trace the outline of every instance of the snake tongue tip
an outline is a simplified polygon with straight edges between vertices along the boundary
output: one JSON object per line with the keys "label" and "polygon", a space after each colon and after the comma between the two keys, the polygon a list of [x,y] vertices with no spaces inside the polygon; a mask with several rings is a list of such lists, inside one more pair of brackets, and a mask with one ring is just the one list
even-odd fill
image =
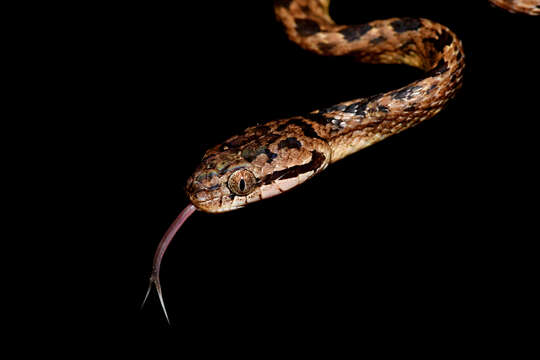
{"label": "snake tongue tip", "polygon": [[152,276],[151,280],[154,284],[156,288],[160,302],[161,305],[168,324],[170,325],[170,321],[167,313],[164,301],[162,294],[162,291],[159,278],[159,275],[155,275],[157,276]]}
{"label": "snake tongue tip", "polygon": [[150,280],[147,291],[145,295],[144,299],[140,307],[140,309],[141,311],[144,307],[148,298],[149,294],[151,291],[153,283],[152,279],[150,279]]}
{"label": "snake tongue tip", "polygon": [[167,313],[163,297],[159,277],[159,275],[152,274],[150,278],[149,285],[143,301],[140,308],[142,310],[146,302],[151,291],[153,286],[155,286],[164,314],[168,324],[171,325],[170,320]]}

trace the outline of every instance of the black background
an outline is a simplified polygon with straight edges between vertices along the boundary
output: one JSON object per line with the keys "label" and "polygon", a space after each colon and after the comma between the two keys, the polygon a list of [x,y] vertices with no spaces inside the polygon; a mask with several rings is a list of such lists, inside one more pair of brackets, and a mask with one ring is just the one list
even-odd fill
{"label": "black background", "polygon": [[[277,337],[292,338],[305,334],[324,334],[343,331],[356,338],[368,333],[375,338],[425,337],[454,328],[470,339],[481,326],[495,326],[507,316],[493,314],[504,294],[522,291],[520,280],[531,265],[520,257],[528,239],[515,219],[521,211],[531,169],[530,143],[523,141],[538,118],[537,101],[538,58],[532,54],[539,19],[504,12],[483,2],[361,2],[334,1],[330,11],[336,22],[353,24],[396,16],[425,17],[449,26],[464,43],[467,65],[464,87],[448,107],[433,119],[338,162],[307,183],[285,195],[257,203],[238,211],[217,215],[196,212],[181,229],[163,259],[162,284],[173,329],[183,333],[180,342]],[[91,19],[79,14],[89,24],[80,38],[73,83],[86,85],[77,111],[83,128],[78,133],[90,166],[81,173],[93,186],[78,190],[90,210],[83,222],[89,237],[75,246],[74,263],[83,264],[85,284],[76,297],[93,303],[84,307],[89,319],[107,328],[130,327],[146,333],[167,326],[154,292],[144,310],[138,310],[146,289],[155,247],[170,223],[188,203],[182,188],[206,150],[249,126],[400,87],[420,77],[420,72],[400,65],[364,65],[347,58],[325,58],[306,52],[289,41],[274,18],[271,2],[253,1],[165,5],[130,3],[113,8],[93,6]]]}

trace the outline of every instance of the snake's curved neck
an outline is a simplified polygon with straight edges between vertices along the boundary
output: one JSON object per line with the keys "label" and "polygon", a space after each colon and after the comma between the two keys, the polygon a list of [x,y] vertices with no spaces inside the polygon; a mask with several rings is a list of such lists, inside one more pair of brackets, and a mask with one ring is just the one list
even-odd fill
{"label": "snake's curved neck", "polygon": [[462,45],[456,35],[447,27],[423,18],[393,18],[356,25],[335,25],[328,13],[328,1],[293,0],[284,2],[278,1],[274,4],[277,18],[284,26],[289,38],[305,49],[319,54],[332,56],[351,55],[363,63],[404,64],[425,70],[424,77],[404,87],[365,98],[354,99],[340,103],[329,108],[315,111],[306,116],[306,120],[313,122],[318,134],[327,140],[332,149],[332,163],[372,144],[411,127],[437,114],[454,95],[461,85],[465,63]]}

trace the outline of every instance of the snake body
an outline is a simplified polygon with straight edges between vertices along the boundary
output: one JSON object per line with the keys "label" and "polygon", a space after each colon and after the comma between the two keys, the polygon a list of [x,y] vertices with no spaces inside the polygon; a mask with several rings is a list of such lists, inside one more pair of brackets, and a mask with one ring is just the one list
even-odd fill
{"label": "snake body", "polygon": [[[422,78],[402,88],[364,98],[346,101],[328,108],[252,127],[207,151],[195,173],[188,179],[186,191],[192,204],[200,210],[213,213],[233,210],[254,202],[280,194],[302,183],[323,170],[330,164],[375,143],[433,117],[443,108],[461,86],[465,62],[465,58],[461,42],[451,30],[445,26],[424,18],[394,18],[373,21],[358,25],[336,25],[329,14],[329,0],[275,0],[274,7],[276,17],[284,26],[288,37],[303,48],[321,55],[335,56],[350,55],[364,63],[405,64],[426,71]],[[492,0],[493,4],[515,12],[524,12],[534,16],[540,12],[540,0]]]}
{"label": "snake body", "polygon": [[249,128],[206,152],[200,165],[188,180],[186,190],[192,204],[199,209],[208,212],[224,212],[243,207],[247,204],[280,194],[302,183],[325,169],[328,165],[379,141],[409,128],[436,115],[454,95],[462,83],[465,58],[461,42],[453,32],[445,26],[423,18],[392,18],[359,25],[337,25],[329,15],[329,0],[282,0],[273,2],[277,19],[284,25],[288,37],[305,49],[319,54],[332,56],[351,55],[362,62],[409,65],[426,71],[422,78],[398,89],[364,98],[349,100],[327,108]]}
{"label": "snake body", "polygon": [[[406,64],[426,71],[422,78],[402,88],[364,98],[346,101],[328,108],[252,127],[207,151],[195,173],[188,179],[186,191],[192,204],[200,210],[213,213],[234,210],[253,202],[280,194],[300,184],[322,171],[330,164],[375,143],[433,117],[443,108],[461,86],[465,62],[462,44],[455,34],[445,26],[424,18],[391,18],[358,25],[336,25],[329,14],[329,0],[275,0],[274,7],[276,17],[283,25],[289,38],[303,48],[321,55],[334,56],[351,55],[363,63]],[[524,12],[534,16],[540,12],[540,0],[492,0],[493,4],[515,12]]]}
{"label": "snake body", "polygon": [[[275,196],[295,187],[324,170],[328,165],[375,143],[409,128],[436,115],[456,93],[462,84],[465,60],[462,44],[455,34],[445,26],[424,18],[391,18],[358,25],[336,25],[329,14],[329,0],[274,0],[274,8],[277,20],[282,23],[289,38],[303,48],[321,55],[334,56],[351,55],[363,63],[404,64],[424,70],[424,75],[419,79],[401,88],[367,97],[345,101],[330,107],[248,128],[241,133],[210,149],[205,153],[200,164],[187,182],[186,191],[191,203],[181,213],[160,242],[154,258],[154,266],[147,295],[154,283],[164,308],[159,279],[160,264],[166,248],[183,222],[197,209],[212,213],[226,212],[243,207],[247,204]],[[510,11],[536,15],[540,14],[540,0],[490,0],[493,4]]]}

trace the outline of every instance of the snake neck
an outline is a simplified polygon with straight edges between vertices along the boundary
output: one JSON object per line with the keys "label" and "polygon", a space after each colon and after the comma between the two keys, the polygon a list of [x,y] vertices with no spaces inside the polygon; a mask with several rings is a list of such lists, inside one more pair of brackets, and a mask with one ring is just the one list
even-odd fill
{"label": "snake neck", "polygon": [[310,123],[317,131],[318,135],[326,140],[332,149],[332,163],[357,151],[411,127],[436,115],[454,95],[461,85],[465,63],[462,45],[455,34],[445,26],[423,18],[393,18],[356,25],[335,25],[328,13],[329,1],[313,0],[275,1],[275,12],[278,20],[283,24],[290,39],[305,49],[323,55],[332,56],[351,55],[363,63],[404,64],[424,70],[424,77],[401,88],[365,98],[349,100],[322,110],[318,110],[304,116],[305,121]]}

